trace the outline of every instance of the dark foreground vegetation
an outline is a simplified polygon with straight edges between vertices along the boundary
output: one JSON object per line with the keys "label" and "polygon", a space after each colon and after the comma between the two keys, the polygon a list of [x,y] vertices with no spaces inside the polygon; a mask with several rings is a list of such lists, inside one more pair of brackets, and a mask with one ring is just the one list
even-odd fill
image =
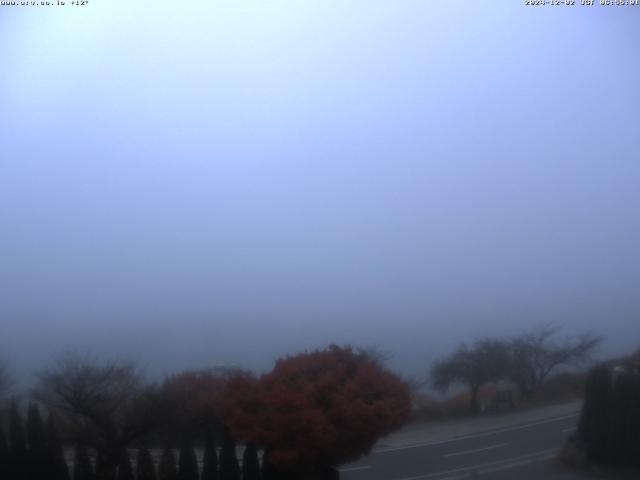
{"label": "dark foreground vegetation", "polygon": [[591,469],[596,466],[601,472],[603,468],[611,475],[628,473],[629,478],[640,478],[640,349],[636,354],[625,358],[604,362],[592,368],[588,375],[584,402],[577,431],[569,440],[561,455],[562,460],[575,466]]}
{"label": "dark foreground vegetation", "polygon": [[[578,368],[586,364],[601,340],[592,332],[573,337],[561,337],[559,327],[546,325],[512,338],[485,338],[461,347],[432,366],[430,383],[443,391],[457,384],[468,389],[446,400],[427,400],[418,390],[425,382],[403,380],[386,369],[384,352],[336,346],[279,359],[271,372],[259,376],[232,367],[185,371],[156,384],[146,383],[134,364],[119,361],[105,362],[73,354],[66,354],[39,376],[28,406],[14,401],[0,419],[0,480],[177,480],[338,479],[337,467],[370,452],[375,443],[413,418],[435,419],[547,402],[571,400],[587,394],[578,434],[572,444],[594,463],[634,465],[640,457],[640,412],[639,356],[622,362],[606,363],[592,370],[588,377]],[[6,372],[0,368],[0,392],[8,385]]]}
{"label": "dark foreground vegetation", "polygon": [[[0,478],[10,480],[134,480],[184,480],[323,479],[338,478],[336,466],[356,459],[370,450],[379,438],[401,427],[411,416],[411,399],[408,387],[367,353],[347,347],[332,347],[278,360],[273,371],[258,377],[249,372],[225,369],[185,372],[168,378],[161,385],[145,385],[134,365],[118,362],[103,363],[75,355],[65,355],[55,367],[41,374],[32,398],[48,411],[47,428],[42,425],[39,407],[33,402],[29,407],[25,426],[18,404],[12,403],[8,427],[8,442],[3,432],[0,437]],[[62,444],[74,446],[74,454],[65,462]]]}

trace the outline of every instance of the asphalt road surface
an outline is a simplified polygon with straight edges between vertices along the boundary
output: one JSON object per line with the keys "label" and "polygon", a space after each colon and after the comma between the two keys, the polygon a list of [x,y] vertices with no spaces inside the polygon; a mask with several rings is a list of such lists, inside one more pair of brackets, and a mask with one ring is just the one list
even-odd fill
{"label": "asphalt road surface", "polygon": [[567,480],[583,478],[575,472],[561,469],[553,460],[567,437],[575,430],[578,413],[522,424],[518,424],[494,430],[464,436],[449,440],[377,450],[355,463],[341,467],[341,480],[447,480],[472,479]]}

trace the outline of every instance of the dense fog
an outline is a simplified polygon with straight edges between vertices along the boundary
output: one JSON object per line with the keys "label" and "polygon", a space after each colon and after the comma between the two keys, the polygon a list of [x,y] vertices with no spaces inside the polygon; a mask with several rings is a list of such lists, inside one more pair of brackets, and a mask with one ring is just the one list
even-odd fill
{"label": "dense fog", "polygon": [[575,9],[527,9],[519,2],[323,1],[297,2],[120,2],[96,0],[78,8],[0,7],[0,353],[16,381],[26,383],[58,353],[69,349],[136,360],[151,378],[192,367],[233,364],[259,371],[270,368],[275,357],[333,343],[377,347],[391,354],[390,365],[399,372],[422,377],[436,360],[463,341],[518,334],[539,323],[563,323],[566,336],[592,330],[604,336],[599,355],[628,353],[640,345],[640,214],[640,176],[638,11],[600,7]]}

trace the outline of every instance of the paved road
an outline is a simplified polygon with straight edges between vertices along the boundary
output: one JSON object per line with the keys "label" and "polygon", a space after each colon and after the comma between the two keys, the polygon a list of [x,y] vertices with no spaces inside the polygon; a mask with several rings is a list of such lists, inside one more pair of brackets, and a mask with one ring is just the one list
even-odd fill
{"label": "paved road", "polygon": [[575,473],[559,469],[552,460],[567,437],[575,429],[578,413],[565,415],[524,424],[519,424],[448,440],[376,450],[370,455],[341,469],[341,480],[453,480],[474,478],[487,480],[500,479],[536,480],[543,479],[574,479],[583,478]]}

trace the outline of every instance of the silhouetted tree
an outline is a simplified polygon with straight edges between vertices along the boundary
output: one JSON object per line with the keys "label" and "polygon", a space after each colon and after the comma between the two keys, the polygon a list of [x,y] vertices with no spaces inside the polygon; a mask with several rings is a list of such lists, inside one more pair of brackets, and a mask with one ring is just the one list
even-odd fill
{"label": "silhouetted tree", "polygon": [[33,403],[29,405],[27,417],[27,432],[28,450],[29,480],[49,480],[52,464],[48,455],[47,446],[47,441],[43,422],[38,406]]}
{"label": "silhouetted tree", "polygon": [[103,450],[98,450],[96,454],[95,465],[95,474],[96,480],[116,480],[118,461],[114,467],[113,461],[113,457],[114,453],[110,451],[108,453]]}
{"label": "silhouetted tree", "polygon": [[175,458],[172,448],[166,447],[161,456],[159,465],[158,470],[158,480],[177,480],[177,472]]}
{"label": "silhouetted tree", "polygon": [[10,457],[9,450],[5,435],[1,425],[0,428],[0,478],[4,479],[9,478],[10,472],[9,468],[10,464]]}
{"label": "silhouetted tree", "polygon": [[136,472],[136,476],[137,480],[156,480],[156,474],[154,465],[153,460],[149,451],[147,447],[143,447],[138,450]]}
{"label": "silhouetted tree", "polygon": [[222,409],[225,419],[238,438],[264,449],[263,461],[270,462],[282,472],[294,473],[312,478],[318,475],[327,476],[335,467],[353,460],[370,451],[377,440],[402,426],[409,418],[411,411],[411,400],[408,388],[398,377],[381,367],[379,363],[363,352],[354,351],[351,347],[331,347],[278,360],[273,370],[258,379],[245,375],[230,380]]}
{"label": "silhouetted tree", "polygon": [[535,397],[538,389],[554,371],[563,366],[578,366],[588,361],[601,342],[603,338],[592,332],[587,332],[575,337],[556,340],[557,335],[563,327],[559,325],[547,324],[534,328],[529,332],[514,338],[510,343],[511,356],[508,378],[514,382],[522,396],[529,399]]}
{"label": "silhouetted tree", "polygon": [[242,480],[260,480],[260,468],[258,456],[256,447],[252,444],[247,444],[243,454],[242,473]]}
{"label": "silhouetted tree", "polygon": [[61,443],[53,414],[50,411],[47,421],[46,444],[47,454],[50,471],[47,480],[69,480],[70,476],[68,466],[64,454],[63,447]]}
{"label": "silhouetted tree", "polygon": [[118,466],[117,480],[135,480],[131,463],[129,455],[128,450],[124,449],[122,454],[121,459]]}
{"label": "silhouetted tree", "polygon": [[109,362],[99,362],[92,359],[70,353],[61,357],[55,367],[40,374],[38,386],[34,392],[37,398],[64,417],[66,427],[77,441],[97,450],[96,475],[100,480],[113,480],[123,450],[133,441],[148,433],[153,426],[156,418],[149,390],[142,386],[142,381],[134,365],[117,361]]}
{"label": "silhouetted tree", "polygon": [[28,454],[22,419],[20,415],[16,401],[11,402],[10,413],[9,435],[10,451],[10,464],[11,474],[15,480],[22,480],[28,478]]}
{"label": "silhouetted tree", "polygon": [[182,442],[180,450],[178,474],[178,480],[199,480],[197,459],[192,445],[187,436],[185,437]]}
{"label": "silhouetted tree", "polygon": [[209,428],[206,435],[203,460],[203,466],[201,476],[201,480],[218,480],[218,462],[216,448],[214,432]]}
{"label": "silhouetted tree", "polygon": [[94,480],[95,478],[93,467],[85,446],[81,444],[77,444],[75,448],[74,466],[73,473],[73,480]]}
{"label": "silhouetted tree", "polygon": [[225,426],[223,429],[223,436],[220,454],[220,480],[240,480],[240,471],[237,458],[235,441],[232,436],[229,428]]}
{"label": "silhouetted tree", "polygon": [[442,391],[447,390],[452,384],[460,384],[468,386],[470,390],[470,408],[472,412],[479,412],[478,394],[481,387],[487,383],[500,380],[507,375],[510,357],[508,342],[497,339],[487,338],[476,341],[471,347],[463,344],[451,355],[437,362],[432,368],[431,373],[432,385],[437,389]]}

